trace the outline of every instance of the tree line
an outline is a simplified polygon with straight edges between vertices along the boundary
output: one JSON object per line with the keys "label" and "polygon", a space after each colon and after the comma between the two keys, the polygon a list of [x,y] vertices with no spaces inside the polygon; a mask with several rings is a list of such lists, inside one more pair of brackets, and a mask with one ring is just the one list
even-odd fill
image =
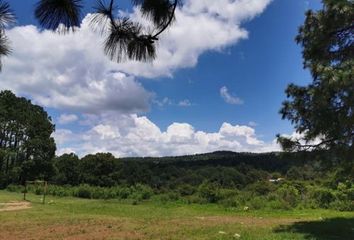
{"label": "tree line", "polygon": [[[328,152],[316,153],[312,152],[282,153],[267,153],[259,154],[224,152],[216,152],[208,154],[162,158],[116,158],[110,153],[89,154],[81,158],[74,154],[65,154],[55,157],[51,162],[51,173],[49,179],[48,194],[61,197],[70,196],[92,199],[116,199],[138,204],[142,201],[176,202],[205,204],[210,203],[218,204],[227,208],[274,209],[317,208],[330,208],[345,211],[354,211],[354,166],[348,161],[336,161]],[[27,186],[27,190],[36,194],[43,194],[43,188],[39,185]],[[7,190],[20,192],[24,189],[16,182],[6,186]]]}

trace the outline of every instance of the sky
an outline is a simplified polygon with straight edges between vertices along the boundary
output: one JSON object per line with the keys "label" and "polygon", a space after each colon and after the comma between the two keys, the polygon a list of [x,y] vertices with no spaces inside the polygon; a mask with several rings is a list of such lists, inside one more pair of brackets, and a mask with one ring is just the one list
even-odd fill
{"label": "sky", "polygon": [[[177,9],[175,23],[161,36],[157,46],[157,57],[153,63],[145,63],[128,61],[120,63],[111,62],[103,53],[102,38],[88,23],[94,0],[86,1],[81,27],[74,34],[60,35],[41,29],[33,16],[34,0],[10,0],[10,4],[17,16],[17,23],[6,31],[13,50],[11,55],[3,59],[3,70],[0,74],[0,90],[9,89],[18,95],[26,97],[46,108],[57,128],[53,135],[57,144],[57,155],[73,152],[81,156],[91,153],[110,152],[118,157],[135,156],[164,156],[192,154],[224,150],[243,152],[264,152],[281,150],[275,139],[275,134],[294,135],[294,129],[290,122],[282,119],[279,110],[286,97],[284,91],[289,82],[304,86],[312,80],[309,72],[303,68],[300,47],[294,41],[298,28],[304,21],[304,11],[321,7],[320,0],[184,0],[184,4]],[[141,20],[139,10],[131,6],[129,0],[120,0],[118,6],[121,14],[127,14],[134,20]]]}

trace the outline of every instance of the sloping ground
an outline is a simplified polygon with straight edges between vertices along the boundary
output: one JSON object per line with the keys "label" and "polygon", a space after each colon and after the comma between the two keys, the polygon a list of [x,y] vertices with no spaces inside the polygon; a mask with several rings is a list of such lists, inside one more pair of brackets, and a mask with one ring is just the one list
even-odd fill
{"label": "sloping ground", "polygon": [[15,202],[1,203],[0,204],[0,212],[9,211],[15,211],[27,209],[31,208],[31,203],[25,201],[17,202],[13,201]]}

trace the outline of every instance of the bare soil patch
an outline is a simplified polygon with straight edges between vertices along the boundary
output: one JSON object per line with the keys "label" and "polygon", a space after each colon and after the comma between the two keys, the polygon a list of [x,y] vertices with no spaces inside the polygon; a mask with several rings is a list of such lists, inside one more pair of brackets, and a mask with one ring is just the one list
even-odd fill
{"label": "bare soil patch", "polygon": [[31,203],[29,202],[24,201],[18,202],[13,201],[13,202],[4,203],[0,203],[0,212],[9,211],[15,211],[27,209],[31,208]]}
{"label": "bare soil patch", "polygon": [[59,221],[53,221],[43,222],[43,220],[37,220],[25,221],[20,226],[11,222],[7,222],[0,226],[0,240],[21,240],[25,239],[34,240],[110,240],[117,239],[136,240],[159,239],[189,239],[188,231],[201,230],[213,227],[220,226],[220,230],[224,225],[234,225],[235,230],[246,227],[248,228],[259,227],[274,227],[280,224],[291,224],[298,220],[288,218],[284,219],[234,216],[206,216],[204,217],[199,217],[170,219],[138,220],[127,218],[118,218],[100,219],[92,218],[76,220],[72,219],[63,219]]}

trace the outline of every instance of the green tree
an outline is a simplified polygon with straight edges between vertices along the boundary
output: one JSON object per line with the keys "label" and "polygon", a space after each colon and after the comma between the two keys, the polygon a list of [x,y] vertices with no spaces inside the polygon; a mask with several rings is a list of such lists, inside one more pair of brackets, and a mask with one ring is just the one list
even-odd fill
{"label": "green tree", "polygon": [[121,162],[117,159],[110,153],[98,153],[94,155],[93,154],[87,155],[80,160],[79,168],[80,170],[80,179],[81,183],[85,183],[98,186],[107,187],[113,186],[117,184],[119,179],[118,171],[121,167]]}
{"label": "green tree", "polygon": [[[152,24],[148,27],[143,23],[134,21],[130,18],[126,16],[122,16],[118,14],[117,0],[97,0],[91,20],[92,27],[100,32],[104,38],[104,50],[107,56],[112,60],[119,62],[128,58],[129,59],[140,61],[148,61],[153,60],[156,56],[156,48],[155,44],[161,34],[170,26],[174,19],[175,13],[179,0],[132,0],[133,5],[139,7],[143,16]],[[85,0],[39,0],[35,7],[35,16],[39,23],[43,28],[63,33],[67,33],[74,30],[80,26],[82,15],[82,10],[85,4]],[[11,11],[10,6],[6,1],[0,0],[0,57],[10,54],[9,45],[5,33],[5,28],[10,24],[14,22],[14,13]]]}
{"label": "green tree", "polygon": [[284,102],[280,112],[283,118],[290,120],[302,137],[297,139],[286,138],[278,135],[278,140],[285,150],[341,149],[339,151],[348,153],[349,158],[353,159],[354,119],[353,113],[354,101],[354,82],[353,78],[354,62],[354,4],[352,0],[323,0],[323,9],[316,11],[308,10],[304,24],[300,27],[298,36],[296,38],[297,43],[301,45],[303,49],[304,68],[309,69],[312,75],[313,81],[307,86],[298,86],[292,83],[287,87],[286,92],[288,99]]}
{"label": "green tree", "polygon": [[6,179],[7,183],[12,182],[22,182],[26,180],[37,178],[48,178],[51,173],[52,167],[51,161],[54,156],[56,148],[54,140],[51,135],[54,131],[54,126],[51,121],[51,119],[41,106],[33,105],[28,99],[16,97],[11,91],[0,91],[0,98],[0,162],[0,174]]}
{"label": "green tree", "polygon": [[80,171],[79,167],[80,161],[77,155],[76,155],[72,153],[70,154],[64,154],[60,156],[55,158],[53,164],[56,172],[54,180],[57,184],[62,185],[64,184],[75,185],[79,184],[79,177]]}

